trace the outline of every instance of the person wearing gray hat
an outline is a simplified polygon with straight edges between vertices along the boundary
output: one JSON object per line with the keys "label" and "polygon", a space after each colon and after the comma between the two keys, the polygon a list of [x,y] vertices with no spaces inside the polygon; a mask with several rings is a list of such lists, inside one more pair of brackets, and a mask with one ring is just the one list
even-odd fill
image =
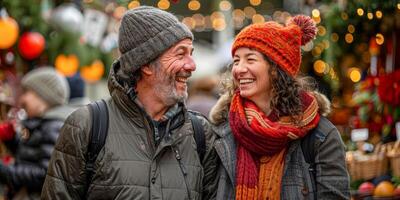
{"label": "person wearing gray hat", "polygon": [[[111,98],[104,101],[107,109],[94,117],[103,118],[108,115],[105,142],[93,143],[91,125],[97,122],[90,114],[96,110],[89,107],[83,107],[74,112],[67,120],[63,128],[50,163],[41,197],[43,199],[168,199],[173,200],[196,199],[215,199],[218,163],[216,151],[213,144],[216,136],[206,118],[199,114],[187,110],[185,103],[187,96],[187,81],[196,67],[192,57],[193,45],[193,33],[172,14],[153,7],[142,6],[126,12],[122,19],[119,34],[119,48],[121,55],[113,64],[109,72],[108,85]],[[92,144],[101,147],[99,153],[91,151]],[[89,160],[95,160],[92,168],[84,167],[92,165]]]}
{"label": "person wearing gray hat", "polygon": [[[65,78],[50,67],[39,67],[26,74],[22,79],[21,84],[23,92],[18,99],[19,104],[26,114],[26,119],[21,119],[18,123],[22,130],[13,128],[8,130],[12,132],[13,137],[1,137],[2,141],[8,144],[12,144],[10,149],[13,153],[15,161],[11,163],[6,163],[0,162],[0,182],[8,187],[7,193],[8,199],[39,199],[46,172],[53,148],[62,126],[66,117],[61,110],[63,105],[65,104],[69,96],[69,90],[67,82]],[[6,134],[3,131],[0,135]]]}

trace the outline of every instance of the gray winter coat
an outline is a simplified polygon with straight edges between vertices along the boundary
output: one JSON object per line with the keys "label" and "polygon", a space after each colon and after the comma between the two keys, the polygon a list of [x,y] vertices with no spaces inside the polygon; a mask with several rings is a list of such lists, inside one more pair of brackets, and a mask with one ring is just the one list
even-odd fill
{"label": "gray winter coat", "polygon": [[90,114],[87,107],[83,107],[72,114],[66,121],[53,153],[42,193],[42,199],[141,199],[162,199],[179,200],[188,199],[188,193],[192,199],[211,199],[215,198],[216,189],[217,157],[213,144],[216,136],[213,132],[209,123],[204,117],[198,116],[204,127],[206,142],[206,154],[201,162],[196,149],[196,145],[193,135],[193,129],[185,108],[168,122],[166,134],[161,140],[160,144],[156,146],[153,139],[154,129],[150,118],[137,104],[128,97],[127,92],[116,79],[115,75],[119,69],[119,64],[115,63],[111,72],[109,80],[109,88],[112,99],[107,101],[109,116],[109,123],[108,134],[104,148],[100,152],[95,163],[96,170],[86,196],[84,191],[86,179],[86,175],[84,170],[91,123]]}
{"label": "gray winter coat", "polygon": [[[286,155],[281,190],[281,199],[294,200],[306,199],[309,200],[318,199],[329,200],[350,199],[349,184],[349,178],[345,164],[345,157],[344,146],[338,131],[335,126],[324,117],[322,117],[316,129],[317,139],[315,143],[316,183],[317,187],[315,192],[308,169],[309,165],[305,160],[301,145],[301,140],[296,140],[290,143],[287,154]],[[215,129],[220,138],[215,141],[215,147],[222,164],[219,170],[219,181],[217,195],[217,199],[222,200],[235,199],[236,144],[229,125],[227,121],[227,113],[229,106],[229,100],[226,96],[221,98],[211,112],[211,119],[216,124]],[[317,98],[321,109],[327,108],[327,101],[323,101],[324,98]]]}

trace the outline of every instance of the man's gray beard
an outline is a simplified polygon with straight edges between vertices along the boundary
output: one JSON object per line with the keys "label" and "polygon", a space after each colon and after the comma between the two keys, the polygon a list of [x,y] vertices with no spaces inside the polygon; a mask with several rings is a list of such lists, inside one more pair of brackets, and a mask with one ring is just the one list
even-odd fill
{"label": "man's gray beard", "polygon": [[184,103],[188,96],[187,90],[183,95],[178,95],[175,84],[175,80],[171,78],[168,79],[170,80],[165,80],[165,77],[156,76],[158,80],[162,79],[161,80],[163,81],[159,81],[154,85],[155,96],[156,95],[163,101],[165,105],[170,106],[174,105],[179,102],[180,102]]}

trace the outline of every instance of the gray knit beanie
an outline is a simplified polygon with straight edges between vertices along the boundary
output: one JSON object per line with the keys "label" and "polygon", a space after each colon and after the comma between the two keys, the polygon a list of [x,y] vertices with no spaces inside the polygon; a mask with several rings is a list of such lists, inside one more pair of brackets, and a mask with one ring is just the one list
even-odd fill
{"label": "gray knit beanie", "polygon": [[21,82],[23,88],[31,90],[38,94],[41,98],[47,102],[51,107],[64,104],[66,103],[69,97],[69,88],[67,80],[53,68],[49,67],[41,67],[31,71],[24,76]]}
{"label": "gray knit beanie", "polygon": [[131,74],[142,66],[149,63],[158,57],[166,50],[185,38],[189,38],[193,40],[193,35],[191,31],[172,14],[150,6],[140,6],[125,13],[122,19],[119,31],[119,37],[118,41],[119,45],[119,49],[122,55],[119,59],[122,70],[125,75]]}

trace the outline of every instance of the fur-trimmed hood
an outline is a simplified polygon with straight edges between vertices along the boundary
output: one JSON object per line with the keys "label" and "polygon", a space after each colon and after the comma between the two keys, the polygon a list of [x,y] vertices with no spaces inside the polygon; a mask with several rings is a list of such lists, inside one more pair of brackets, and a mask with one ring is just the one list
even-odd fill
{"label": "fur-trimmed hood", "polygon": [[[230,104],[232,97],[232,95],[227,92],[222,95],[221,96],[217,102],[213,107],[210,112],[209,118],[212,123],[217,125],[227,120]],[[316,91],[313,91],[312,93],[316,99],[318,103],[319,109],[319,113],[323,116],[328,116],[331,111],[331,104],[329,100],[328,100],[326,96]]]}

